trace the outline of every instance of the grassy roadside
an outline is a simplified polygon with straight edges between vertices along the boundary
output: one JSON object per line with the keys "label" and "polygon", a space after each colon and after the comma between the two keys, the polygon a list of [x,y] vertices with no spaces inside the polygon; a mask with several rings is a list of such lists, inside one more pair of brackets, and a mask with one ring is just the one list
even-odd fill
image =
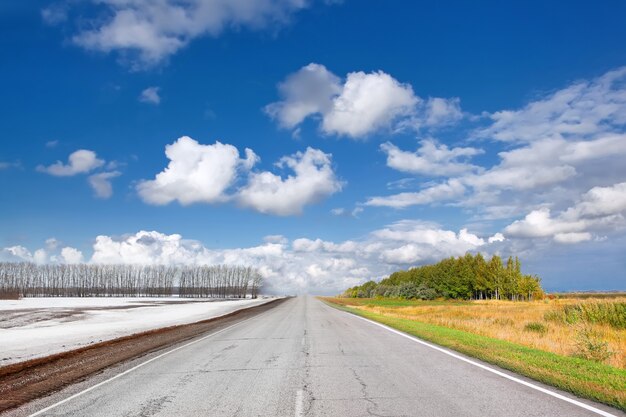
{"label": "grassy roadside", "polygon": [[418,337],[476,358],[572,393],[578,396],[608,404],[626,412],[626,370],[583,359],[559,355],[523,346],[510,342],[445,327],[412,320],[392,317],[337,304],[325,298],[320,299],[335,308],[373,320]]}

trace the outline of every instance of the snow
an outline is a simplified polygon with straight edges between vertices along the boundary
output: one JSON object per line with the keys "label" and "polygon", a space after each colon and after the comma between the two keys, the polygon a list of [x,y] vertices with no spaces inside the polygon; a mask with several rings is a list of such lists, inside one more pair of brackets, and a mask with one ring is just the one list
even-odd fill
{"label": "snow", "polygon": [[153,329],[174,325],[190,323],[227,314],[236,310],[262,304],[268,302],[269,298],[226,300],[192,299],[173,297],[147,298],[106,298],[27,298],[20,300],[0,300],[0,366],[77,348],[90,344]]}

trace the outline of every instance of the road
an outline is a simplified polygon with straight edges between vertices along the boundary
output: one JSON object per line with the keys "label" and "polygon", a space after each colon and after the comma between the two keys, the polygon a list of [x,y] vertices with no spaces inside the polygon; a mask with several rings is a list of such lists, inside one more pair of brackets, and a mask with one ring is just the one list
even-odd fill
{"label": "road", "polygon": [[[311,297],[297,297],[263,313],[212,335],[205,335],[162,356],[155,354],[149,363],[127,369],[107,383],[102,375],[81,385],[92,389],[87,392],[66,390],[35,404],[41,409],[76,393],[75,397],[40,414],[50,416],[308,416],[563,416],[569,417],[599,415],[593,412],[485,370],[344,312],[334,309]],[[584,402],[614,415],[624,415],[610,407]]]}

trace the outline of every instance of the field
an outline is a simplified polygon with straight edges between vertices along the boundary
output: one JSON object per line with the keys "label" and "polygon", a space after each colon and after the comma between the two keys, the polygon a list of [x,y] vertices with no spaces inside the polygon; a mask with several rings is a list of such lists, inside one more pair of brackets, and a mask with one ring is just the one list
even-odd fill
{"label": "field", "polygon": [[618,296],[610,298],[562,298],[528,302],[490,301],[415,301],[384,299],[325,298],[326,302],[442,345],[580,395],[626,409],[626,297]]}
{"label": "field", "polygon": [[236,310],[265,303],[269,299],[192,299],[173,297],[127,297],[123,298],[99,297],[47,297],[43,298],[26,298],[19,300],[0,300],[0,366],[6,365],[86,346],[95,343],[154,329],[181,324],[191,323],[230,313]]}

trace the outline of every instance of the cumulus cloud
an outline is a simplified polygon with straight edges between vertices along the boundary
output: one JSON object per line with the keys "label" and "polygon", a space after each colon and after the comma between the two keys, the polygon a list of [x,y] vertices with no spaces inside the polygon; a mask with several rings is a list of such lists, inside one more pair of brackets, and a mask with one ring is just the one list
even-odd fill
{"label": "cumulus cloud", "polygon": [[81,149],[74,152],[69,155],[67,165],[60,161],[59,161],[49,166],[38,165],[37,170],[54,176],[74,176],[74,175],[87,173],[104,165],[104,160],[98,159],[96,153],[90,150]]}
{"label": "cumulus cloud", "polygon": [[70,247],[64,247],[61,251],[61,258],[63,263],[72,264],[77,264],[83,262],[83,255],[81,251],[77,249]]}
{"label": "cumulus cloud", "polygon": [[251,171],[260,158],[250,149],[245,148],[245,158],[241,158],[236,147],[218,142],[211,145],[203,145],[191,138],[184,136],[166,147],[166,156],[170,161],[167,167],[152,180],[140,181],[137,186],[138,193],[144,202],[161,206],[176,201],[183,205],[198,203],[221,203],[229,201],[235,201],[242,206],[251,208],[262,213],[278,215],[292,215],[301,213],[305,206],[316,202],[341,190],[342,184],[337,178],[331,165],[332,156],[316,149],[310,148],[282,158],[275,164],[278,169],[290,169],[294,174],[283,177],[268,171]]}
{"label": "cumulus cloud", "polygon": [[429,176],[448,176],[461,174],[470,171],[480,170],[480,168],[474,165],[458,160],[462,158],[468,158],[483,153],[482,150],[470,147],[458,147],[450,149],[444,144],[438,144],[435,140],[429,139],[420,142],[420,148],[415,152],[403,151],[396,146],[389,142],[383,143],[380,147],[383,152],[387,155],[387,166],[399,171]]}
{"label": "cumulus cloud", "polygon": [[[129,63],[132,69],[143,69],[152,67],[162,62],[188,44],[195,38],[206,36],[216,37],[226,30],[243,28],[260,29],[270,26],[274,27],[286,23],[294,13],[308,6],[310,2],[303,0],[285,0],[267,1],[245,0],[188,0],[183,2],[176,0],[91,0],[99,6],[95,11],[95,15],[80,15],[77,20],[89,23],[80,25],[80,30],[71,38],[74,43],[86,49],[105,52],[118,52],[123,61]],[[44,13],[44,19],[59,21],[49,7]]]}
{"label": "cumulus cloud", "polygon": [[354,138],[361,138],[381,129],[391,129],[432,127],[455,122],[462,117],[458,99],[433,98],[424,100],[417,96],[410,85],[402,83],[383,71],[367,73],[361,71],[348,73],[344,81],[331,72],[323,65],[312,63],[290,75],[278,86],[282,100],[265,106],[265,111],[283,127],[295,128],[309,116],[319,116],[321,120],[320,127],[325,134],[332,134]]}
{"label": "cumulus cloud", "polygon": [[251,207],[259,212],[280,215],[287,215],[300,214],[304,206],[310,204],[341,190],[342,184],[336,177],[331,165],[331,155],[309,147],[304,153],[300,152],[290,156],[284,157],[277,164],[279,168],[289,168],[295,173],[285,178],[269,172],[251,173],[248,182],[238,193],[238,200],[243,206]]}
{"label": "cumulus cloud", "polygon": [[340,95],[334,98],[331,111],[325,114],[322,123],[322,130],[327,133],[356,137],[360,137],[384,127],[388,127],[400,117],[410,115],[418,101],[410,85],[401,83],[382,71],[372,73],[356,72],[348,73]]}
{"label": "cumulus cloud", "polygon": [[0,261],[13,262],[33,262],[38,264],[55,263],[80,263],[84,261],[83,255],[80,250],[67,246],[58,251],[58,241],[55,240],[55,244],[51,244],[51,239],[46,240],[46,248],[39,248],[32,252],[25,247],[20,245],[13,246],[0,249]]}
{"label": "cumulus cloud", "polygon": [[139,101],[144,103],[156,105],[160,104],[161,99],[160,94],[160,87],[153,86],[147,88],[142,91],[139,97]]}
{"label": "cumulus cloud", "polygon": [[225,192],[235,183],[239,170],[249,170],[260,158],[250,149],[245,149],[246,157],[241,159],[237,147],[219,142],[211,145],[204,145],[186,136],[180,138],[172,144],[166,146],[165,153],[170,162],[167,167],[152,180],[141,181],[137,186],[137,191],[144,202],[157,205],[162,205],[177,201],[184,206],[194,203],[213,203],[226,201],[229,197]]}
{"label": "cumulus cloud", "polygon": [[512,237],[525,238],[551,238],[560,243],[576,243],[592,239],[594,233],[612,231],[626,227],[626,183],[619,183],[609,187],[594,187],[582,196],[579,202],[556,216],[552,216],[550,208],[543,208],[531,211],[521,220],[517,220],[505,228],[505,234]]}
{"label": "cumulus cloud", "polygon": [[334,97],[338,96],[342,91],[342,86],[340,78],[329,71],[322,65],[311,63],[290,76],[278,86],[280,94],[285,100],[267,105],[265,110],[271,117],[275,118],[282,127],[291,129],[297,127],[307,116],[315,114],[324,114],[332,111]]}
{"label": "cumulus cloud", "polygon": [[117,171],[113,171],[109,172],[104,172],[92,175],[88,177],[88,182],[94,192],[96,197],[103,199],[107,199],[111,197],[113,193],[113,188],[111,182],[112,179],[117,177],[121,175],[121,172]]}

